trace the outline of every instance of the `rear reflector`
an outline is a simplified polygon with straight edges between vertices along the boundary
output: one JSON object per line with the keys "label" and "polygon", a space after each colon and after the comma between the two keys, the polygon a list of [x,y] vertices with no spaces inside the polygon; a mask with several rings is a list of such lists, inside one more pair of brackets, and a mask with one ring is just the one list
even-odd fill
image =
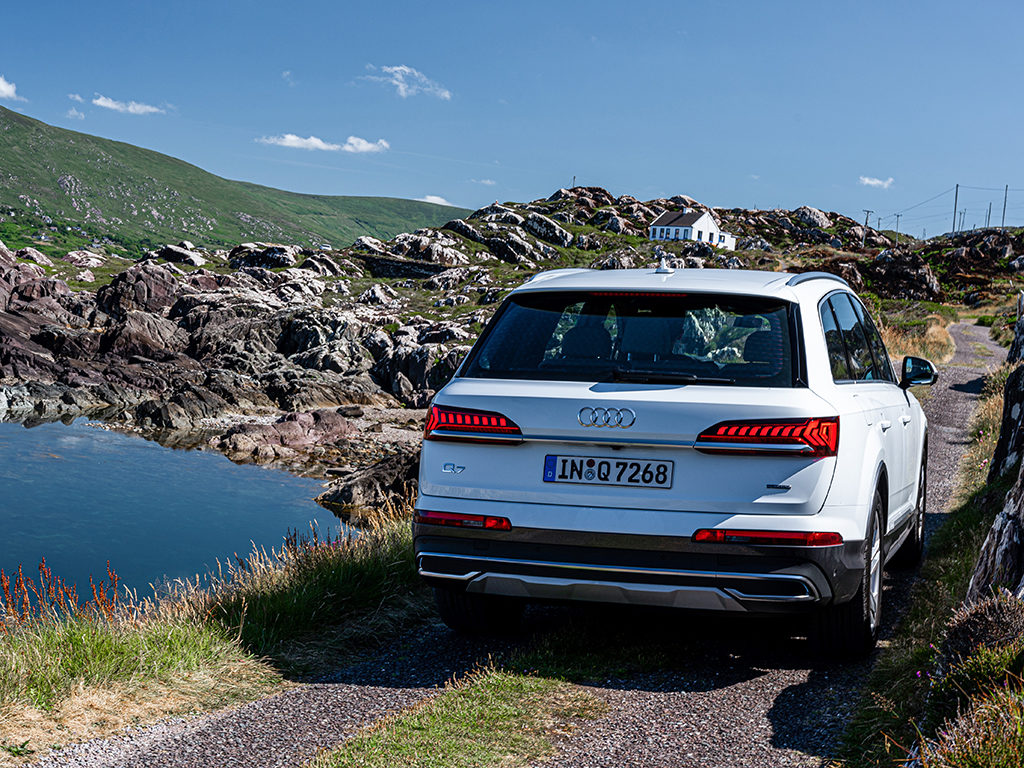
{"label": "rear reflector", "polygon": [[762,531],[754,530],[708,529],[700,529],[692,536],[695,543],[717,543],[763,545],[774,545],[820,547],[841,545],[844,541],[839,533],[831,532]]}
{"label": "rear reflector", "polygon": [[511,525],[508,518],[458,513],[417,510],[414,519],[416,523],[494,530],[511,530]]}
{"label": "rear reflector", "polygon": [[437,405],[433,405],[429,411],[424,433],[424,439],[469,440],[492,442],[519,442],[521,438],[521,430],[514,422],[499,413]]}
{"label": "rear reflector", "polygon": [[838,446],[839,420],[838,416],[832,417],[801,419],[732,421],[718,423],[700,434],[694,447],[703,452],[754,454],[774,453],[818,457],[836,456]]}

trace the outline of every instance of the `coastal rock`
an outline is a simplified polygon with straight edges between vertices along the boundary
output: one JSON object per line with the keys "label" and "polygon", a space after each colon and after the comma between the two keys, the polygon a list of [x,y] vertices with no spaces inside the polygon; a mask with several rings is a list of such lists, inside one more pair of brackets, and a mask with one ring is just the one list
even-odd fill
{"label": "coastal rock", "polygon": [[320,409],[310,412],[286,414],[272,423],[243,423],[212,439],[209,443],[236,462],[259,462],[290,456],[296,451],[308,449],[316,445],[335,444],[352,435],[356,430],[349,420],[340,413],[340,409]]}
{"label": "coastal rock", "polygon": [[246,243],[236,247],[230,251],[228,256],[230,267],[237,269],[244,267],[255,267],[267,269],[293,267],[301,250],[299,246],[261,243]]}
{"label": "coastal rock", "polygon": [[365,508],[379,509],[390,503],[398,503],[416,491],[419,465],[419,447],[400,445],[395,453],[368,467],[355,471],[332,483],[331,488],[316,500],[327,507],[342,510]]}
{"label": "coastal rock", "polygon": [[206,259],[201,255],[192,249],[188,249],[181,246],[169,245],[165,245],[156,252],[156,257],[168,261],[187,264],[196,267],[202,267],[207,263]]}
{"label": "coastal rock", "polygon": [[115,276],[111,283],[100,288],[96,295],[97,305],[108,314],[122,320],[130,310],[141,310],[158,313],[173,306],[181,288],[175,275],[164,266],[151,261],[144,261]]}

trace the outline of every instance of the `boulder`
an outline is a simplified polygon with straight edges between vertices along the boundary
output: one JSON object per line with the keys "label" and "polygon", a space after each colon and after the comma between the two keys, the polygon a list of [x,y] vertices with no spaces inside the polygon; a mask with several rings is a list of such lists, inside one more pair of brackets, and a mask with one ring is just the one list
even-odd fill
{"label": "boulder", "polygon": [[383,255],[387,253],[387,249],[383,242],[376,238],[368,236],[360,236],[352,245],[353,250],[366,252],[379,255]]}
{"label": "boulder", "polygon": [[1005,498],[1003,508],[996,517],[983,544],[971,578],[967,597],[968,601],[979,601],[999,588],[1005,588],[1018,597],[1024,597],[1024,476],[1018,471],[1017,481]]}
{"label": "boulder", "polygon": [[397,298],[397,292],[388,285],[378,283],[372,285],[368,288],[358,297],[357,301],[364,304],[371,304],[382,305],[389,304]]}
{"label": "boulder", "polygon": [[573,242],[573,235],[561,227],[549,218],[538,213],[533,212],[528,215],[523,226],[529,232],[541,240],[563,247],[567,247]]}
{"label": "boulder", "polygon": [[80,268],[89,269],[100,267],[105,263],[105,259],[97,254],[83,250],[75,250],[67,253],[62,259]]}
{"label": "boulder", "polygon": [[182,287],[173,273],[166,267],[151,261],[144,261],[115,276],[111,283],[100,288],[96,295],[97,305],[114,318],[123,319],[129,311],[136,310],[159,313],[171,307],[175,302]]}
{"label": "boulder", "polygon": [[832,221],[825,213],[818,209],[807,206],[802,206],[792,212],[794,217],[808,227],[822,229],[832,226]]}
{"label": "boulder", "polygon": [[300,246],[260,243],[247,243],[235,247],[229,253],[228,257],[230,266],[236,269],[247,267],[256,267],[268,269],[283,268],[294,266],[301,251]]}
{"label": "boulder", "polygon": [[41,266],[54,267],[53,261],[35,248],[28,247],[17,250],[14,254],[17,258],[30,261]]}
{"label": "boulder", "polygon": [[155,254],[157,258],[172,262],[188,264],[195,267],[202,267],[207,263],[204,257],[192,249],[188,249],[181,246],[169,245],[165,245],[157,250]]}

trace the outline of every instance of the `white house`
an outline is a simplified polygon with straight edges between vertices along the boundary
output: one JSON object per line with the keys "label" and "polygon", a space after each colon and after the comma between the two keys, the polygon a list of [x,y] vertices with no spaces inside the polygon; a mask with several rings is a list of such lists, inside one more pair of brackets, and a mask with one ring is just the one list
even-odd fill
{"label": "white house", "polygon": [[663,213],[654,220],[649,228],[649,239],[653,241],[690,240],[707,243],[715,247],[731,250],[736,250],[736,235],[722,231],[710,212],[685,208],[680,211]]}

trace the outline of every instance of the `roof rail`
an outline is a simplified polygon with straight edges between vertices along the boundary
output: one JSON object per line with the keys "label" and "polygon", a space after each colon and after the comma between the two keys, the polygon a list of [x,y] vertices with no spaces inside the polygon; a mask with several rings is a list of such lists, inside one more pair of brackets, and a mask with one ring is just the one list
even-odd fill
{"label": "roof rail", "polygon": [[850,287],[846,280],[836,275],[830,273],[818,271],[814,271],[797,274],[790,278],[786,284],[792,287],[811,280],[820,279],[826,279],[836,281],[847,287]]}

